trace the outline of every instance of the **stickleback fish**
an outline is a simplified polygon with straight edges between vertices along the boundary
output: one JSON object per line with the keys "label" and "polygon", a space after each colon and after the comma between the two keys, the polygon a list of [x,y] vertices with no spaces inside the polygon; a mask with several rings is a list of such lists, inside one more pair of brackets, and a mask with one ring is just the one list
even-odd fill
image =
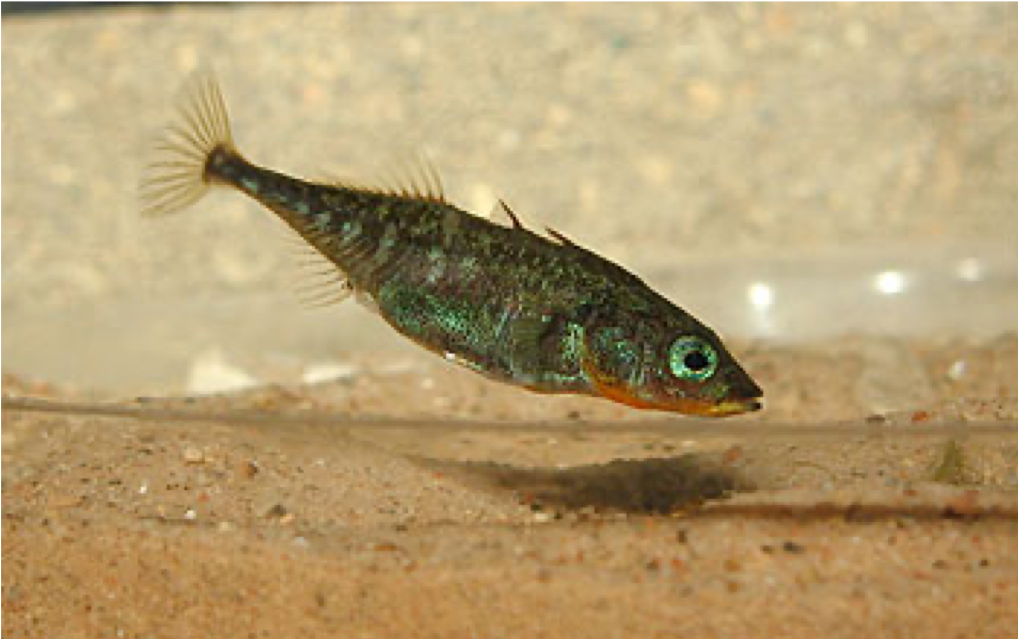
{"label": "stickleback fish", "polygon": [[632,273],[548,228],[546,237],[526,229],[507,205],[501,205],[513,224],[504,226],[457,208],[445,198],[437,172],[425,170],[407,186],[385,189],[296,179],[250,163],[235,147],[223,94],[211,75],[193,79],[180,110],[181,119],[164,134],[141,188],[147,214],[169,213],[195,204],[211,186],[230,186],[262,203],[301,236],[334,270],[336,300],[353,293],[374,308],[395,330],[424,347],[485,376],[540,392],[582,394],[606,398],[629,406],[708,416],[727,416],[759,409],[762,392],[710,329],[660,295]]}

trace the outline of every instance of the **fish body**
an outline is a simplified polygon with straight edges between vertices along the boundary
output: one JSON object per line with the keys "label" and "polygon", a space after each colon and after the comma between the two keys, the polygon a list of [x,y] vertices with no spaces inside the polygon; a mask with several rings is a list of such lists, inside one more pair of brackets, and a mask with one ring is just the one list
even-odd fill
{"label": "fish body", "polygon": [[338,285],[367,301],[397,331],[422,346],[483,375],[540,392],[588,394],[634,406],[720,417],[758,409],[762,392],[728,352],[715,333],[647,286],[635,275],[549,229],[548,237],[525,229],[504,203],[513,226],[505,227],[457,208],[444,197],[437,175],[429,171],[407,188],[387,190],[304,181],[249,163],[234,147],[224,101],[213,79],[196,81],[182,110],[184,124],[170,129],[143,190],[150,212],[170,212],[195,202],[210,185],[224,185],[240,190],[273,211],[334,268]]}

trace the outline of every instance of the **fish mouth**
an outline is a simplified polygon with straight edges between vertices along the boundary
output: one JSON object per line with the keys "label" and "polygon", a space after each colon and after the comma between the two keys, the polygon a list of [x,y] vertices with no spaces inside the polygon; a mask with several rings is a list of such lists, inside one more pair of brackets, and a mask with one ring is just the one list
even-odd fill
{"label": "fish mouth", "polygon": [[673,407],[669,407],[670,410],[690,415],[715,418],[726,417],[757,411],[761,409],[763,405],[759,398],[741,398],[737,399],[729,399],[713,402],[704,400],[686,399],[681,400]]}
{"label": "fish mouth", "polygon": [[715,404],[709,405],[705,414],[714,417],[723,417],[736,415],[756,411],[762,409],[762,403],[759,399],[753,398],[746,399],[726,400]]}

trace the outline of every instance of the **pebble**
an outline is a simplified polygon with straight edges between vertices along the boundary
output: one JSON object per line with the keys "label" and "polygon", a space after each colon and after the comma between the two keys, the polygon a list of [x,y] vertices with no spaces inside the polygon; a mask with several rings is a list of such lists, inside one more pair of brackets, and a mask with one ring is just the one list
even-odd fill
{"label": "pebble", "polygon": [[198,395],[233,392],[253,387],[258,384],[258,380],[239,368],[227,362],[223,350],[214,348],[197,356],[191,366],[188,376],[186,387],[189,394]]}
{"label": "pebble", "polygon": [[305,369],[302,377],[304,382],[308,384],[318,384],[351,379],[356,376],[359,371],[358,367],[351,364],[335,362],[328,362],[308,365]]}
{"label": "pebble", "polygon": [[204,463],[205,457],[202,450],[194,446],[187,446],[183,452],[183,458],[185,463],[195,465]]}
{"label": "pebble", "polygon": [[287,509],[282,504],[276,503],[262,510],[262,516],[266,518],[281,518],[288,514]]}
{"label": "pebble", "polygon": [[240,475],[246,478],[253,478],[260,470],[259,465],[254,460],[249,460],[240,463],[238,469]]}
{"label": "pebble", "polygon": [[983,511],[979,504],[980,492],[975,490],[969,490],[962,493],[949,501],[946,511],[949,514],[960,516],[974,516],[979,514]]}
{"label": "pebble", "polygon": [[797,542],[791,541],[785,541],[782,545],[783,550],[789,553],[796,554],[801,553],[805,551],[805,547]]}
{"label": "pebble", "polygon": [[949,368],[947,372],[948,378],[953,381],[959,381],[965,374],[967,367],[965,360],[957,360]]}

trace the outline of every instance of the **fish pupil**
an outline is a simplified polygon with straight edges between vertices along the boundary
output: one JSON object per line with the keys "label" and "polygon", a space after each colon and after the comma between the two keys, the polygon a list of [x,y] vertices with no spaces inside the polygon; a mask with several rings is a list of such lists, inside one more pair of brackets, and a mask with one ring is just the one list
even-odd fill
{"label": "fish pupil", "polygon": [[710,363],[706,355],[701,350],[694,350],[685,355],[683,359],[684,365],[689,369],[696,372],[700,372],[708,367]]}

